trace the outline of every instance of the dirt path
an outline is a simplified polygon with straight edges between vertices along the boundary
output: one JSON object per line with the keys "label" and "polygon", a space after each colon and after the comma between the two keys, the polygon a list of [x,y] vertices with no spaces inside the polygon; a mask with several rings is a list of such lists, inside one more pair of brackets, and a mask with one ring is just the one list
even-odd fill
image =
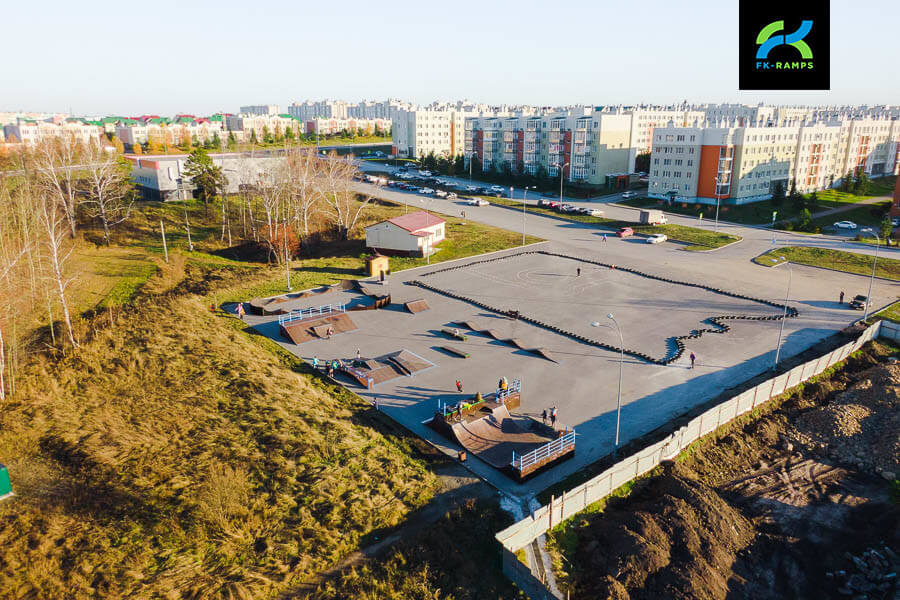
{"label": "dirt path", "polygon": [[350,554],[328,570],[319,573],[289,592],[281,596],[284,600],[305,598],[325,582],[338,576],[347,569],[357,566],[382,555],[401,539],[415,536],[455,508],[470,500],[490,498],[496,495],[496,490],[472,474],[461,465],[456,463],[447,463],[436,468],[435,471],[442,483],[441,489],[428,504],[409,515],[406,521],[398,526],[373,537],[374,542]]}

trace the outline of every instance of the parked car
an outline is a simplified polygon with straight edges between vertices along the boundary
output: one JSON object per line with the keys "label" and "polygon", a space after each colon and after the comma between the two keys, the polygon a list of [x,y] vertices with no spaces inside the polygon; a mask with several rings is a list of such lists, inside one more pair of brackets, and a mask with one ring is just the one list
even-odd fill
{"label": "parked car", "polygon": [[559,212],[568,213],[574,213],[579,211],[578,207],[570,204],[564,204],[558,207]]}
{"label": "parked car", "polygon": [[585,214],[589,216],[598,217],[602,218],[604,215],[604,211],[597,209],[589,208]]}
{"label": "parked car", "polygon": [[495,185],[494,185],[489,188],[489,191],[496,192],[504,192],[505,188],[503,186]]}
{"label": "parked car", "polygon": [[455,199],[459,196],[454,192],[448,192],[446,196],[447,199]]}
{"label": "parked car", "polygon": [[446,198],[448,196],[448,192],[444,190],[439,190],[435,191],[435,196],[442,198]]}
{"label": "parked car", "polygon": [[545,206],[552,209],[556,209],[559,205],[560,207],[561,203],[557,201],[549,201]]}
{"label": "parked car", "polygon": [[469,193],[474,193],[478,192],[480,188],[476,186],[470,185],[465,187],[465,191]]}
{"label": "parked car", "polygon": [[480,198],[469,198],[467,202],[468,205],[479,206],[486,206],[490,204],[487,200]]}
{"label": "parked car", "polygon": [[893,227],[897,227],[900,226],[900,217],[894,217],[891,219],[891,223]]}
{"label": "parked car", "polygon": [[419,193],[423,194],[430,195],[435,193],[435,190],[431,188],[427,187],[422,187],[424,188],[419,189]]}
{"label": "parked car", "polygon": [[840,229],[844,229],[853,230],[857,229],[857,224],[851,221],[840,221],[834,223],[834,227]]}
{"label": "parked car", "polygon": [[863,295],[856,295],[849,303],[850,308],[858,310],[864,310],[868,304],[868,300],[867,296]]}
{"label": "parked car", "polygon": [[654,244],[661,243],[667,241],[668,237],[664,234],[656,233],[658,234],[651,234],[646,240],[647,243]]}
{"label": "parked car", "polygon": [[426,177],[430,177],[432,174],[430,171],[426,170],[420,170],[419,173],[420,176]]}
{"label": "parked car", "polygon": [[415,192],[419,191],[420,188],[417,186],[412,184],[408,184],[406,188],[407,191]]}
{"label": "parked car", "polygon": [[551,201],[543,198],[539,199],[538,198],[537,205],[539,207],[549,207],[551,203]]}
{"label": "parked car", "polygon": [[634,235],[634,230],[630,227],[622,227],[617,230],[616,235],[617,237],[624,238],[629,237]]}
{"label": "parked car", "polygon": [[627,191],[622,194],[622,198],[624,199],[628,199],[633,197],[636,196],[636,192]]}

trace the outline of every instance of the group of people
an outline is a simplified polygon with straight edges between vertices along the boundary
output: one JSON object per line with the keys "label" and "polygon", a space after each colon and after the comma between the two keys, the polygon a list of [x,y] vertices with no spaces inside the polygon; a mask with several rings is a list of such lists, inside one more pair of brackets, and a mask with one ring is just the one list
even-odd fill
{"label": "group of people", "polygon": [[557,420],[558,416],[558,408],[555,406],[543,409],[542,414],[542,422],[545,426],[549,417],[551,427],[555,428],[555,424]]}
{"label": "group of people", "polygon": [[326,361],[323,363],[320,362],[316,355],[312,359],[312,365],[313,369],[318,371],[320,368],[320,364],[322,364],[326,367],[329,377],[333,377],[335,372],[340,369],[340,362],[338,359],[334,359],[331,361]]}

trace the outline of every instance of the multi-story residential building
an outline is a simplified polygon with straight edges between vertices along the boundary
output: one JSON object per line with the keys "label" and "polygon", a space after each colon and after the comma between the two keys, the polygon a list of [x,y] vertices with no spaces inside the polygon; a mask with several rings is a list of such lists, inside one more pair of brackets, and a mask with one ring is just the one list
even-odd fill
{"label": "multi-story residential building", "polygon": [[215,138],[216,134],[222,141],[224,134],[224,122],[220,115],[208,118],[189,115],[180,115],[172,119],[157,117],[145,117],[136,119],[120,118],[115,129],[115,135],[126,145],[142,144],[154,141],[160,144],[182,144],[189,140],[195,140],[204,143]]}
{"label": "multi-story residential building", "polygon": [[240,114],[255,115],[277,115],[281,113],[279,105],[269,104],[264,105],[258,105],[240,106]]}
{"label": "multi-story residential building", "polygon": [[392,141],[395,155],[418,158],[432,153],[452,157],[465,153],[465,121],[467,117],[478,116],[477,112],[458,109],[454,107],[440,107],[430,108],[411,107],[396,109],[392,115]]}
{"label": "multi-story residential building", "polygon": [[856,174],[863,170],[871,176],[894,174],[898,169],[898,142],[900,138],[900,120],[864,118],[844,121],[816,121],[776,126],[738,125],[735,121],[689,127],[669,126],[655,130],[648,193],[651,197],[689,202],[740,204],[769,199],[778,185],[786,192],[793,184],[798,191],[805,193],[830,187],[847,173]]}
{"label": "multi-story residential building", "polygon": [[239,115],[231,115],[226,117],[226,129],[240,142],[251,140],[254,132],[257,140],[261,142],[267,133],[276,136],[282,136],[289,128],[295,135],[301,132],[301,124],[299,120],[289,115],[255,115],[241,114]]}
{"label": "multi-story residential building", "polygon": [[358,132],[359,130],[384,133],[391,129],[391,120],[382,118],[364,119],[366,118],[349,118],[345,119],[331,118],[318,118],[309,120],[304,123],[305,132],[309,134],[313,134],[317,133],[321,135],[336,134],[345,131],[349,131]]}
{"label": "multi-story residential building", "polygon": [[288,108],[288,114],[302,121],[308,121],[317,118],[329,118],[346,119],[348,116],[348,103],[344,101],[327,99],[320,101],[313,101],[309,100],[299,103],[292,103]]}
{"label": "multi-story residential building", "polygon": [[4,134],[7,142],[15,141],[27,145],[34,145],[41,141],[56,138],[70,138],[82,143],[87,143],[98,140],[103,133],[103,127],[96,123],[90,123],[77,120],[68,120],[58,123],[25,119],[18,119],[15,124],[4,125]]}

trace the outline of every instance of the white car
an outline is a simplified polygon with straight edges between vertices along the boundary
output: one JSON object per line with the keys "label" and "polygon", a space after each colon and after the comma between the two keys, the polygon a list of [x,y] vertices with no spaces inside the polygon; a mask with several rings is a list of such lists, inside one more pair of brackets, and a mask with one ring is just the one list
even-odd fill
{"label": "white car", "polygon": [[476,186],[471,185],[469,186],[468,186],[464,189],[469,193],[474,193],[478,191],[480,189]]}
{"label": "white car", "polygon": [[655,244],[665,242],[669,238],[664,234],[652,234],[646,239],[646,243]]}
{"label": "white car", "polygon": [[636,194],[633,192],[629,191],[622,193],[622,198],[624,199],[628,199],[634,197]]}
{"label": "white car", "polygon": [[494,185],[489,188],[491,192],[503,193],[505,190],[505,188],[501,186],[497,185]]}
{"label": "white car", "polygon": [[486,206],[490,204],[487,200],[480,198],[469,198],[467,202],[468,205],[477,206]]}
{"label": "white car", "polygon": [[435,193],[436,196],[442,198],[447,198],[449,193],[444,190],[437,190]]}
{"label": "white car", "polygon": [[449,192],[446,196],[447,199],[455,199],[459,196],[457,194],[453,192]]}
{"label": "white car", "polygon": [[857,224],[851,221],[840,221],[834,223],[834,227],[840,229],[846,229],[853,230],[857,229]]}
{"label": "white car", "polygon": [[588,208],[584,214],[595,217],[603,217],[604,215],[604,211],[597,209],[592,209]]}
{"label": "white car", "polygon": [[429,177],[432,175],[430,171],[426,170],[420,170],[419,173],[419,175],[425,177]]}
{"label": "white car", "polygon": [[425,187],[424,187],[419,190],[419,193],[423,194],[430,195],[435,193],[435,190],[431,188]]}

